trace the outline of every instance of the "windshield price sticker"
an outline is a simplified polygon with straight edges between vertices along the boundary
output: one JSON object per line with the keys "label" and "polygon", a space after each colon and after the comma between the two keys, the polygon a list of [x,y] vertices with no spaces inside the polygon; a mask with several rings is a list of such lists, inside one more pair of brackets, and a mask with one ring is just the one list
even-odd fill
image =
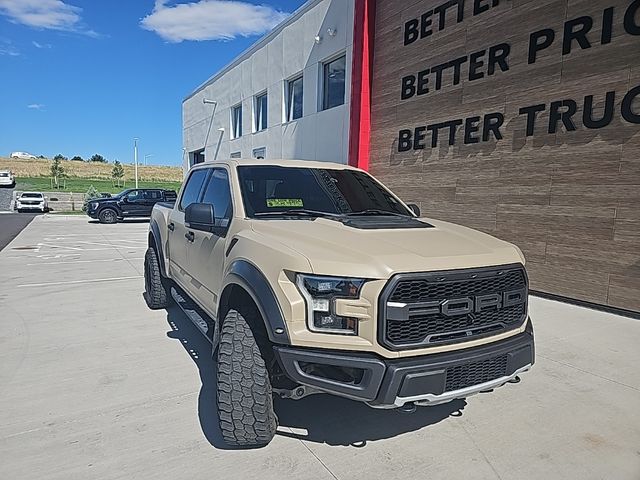
{"label": "windshield price sticker", "polygon": [[295,207],[303,207],[304,205],[302,199],[267,199],[266,202],[267,206],[272,208],[277,207],[288,207],[286,208]]}

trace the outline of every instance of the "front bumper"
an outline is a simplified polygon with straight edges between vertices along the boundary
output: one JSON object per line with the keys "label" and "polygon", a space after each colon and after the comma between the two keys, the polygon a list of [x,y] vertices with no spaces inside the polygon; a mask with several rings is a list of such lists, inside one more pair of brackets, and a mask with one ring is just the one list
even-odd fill
{"label": "front bumper", "polygon": [[43,212],[46,210],[46,206],[41,204],[22,204],[18,203],[16,206],[17,211],[18,210],[30,210]]}
{"label": "front bumper", "polygon": [[[295,382],[323,391],[367,403],[371,406],[379,408],[398,408],[409,402],[424,405],[436,405],[498,387],[512,380],[521,373],[530,369],[535,360],[533,328],[530,319],[525,332],[504,340],[472,348],[436,354],[401,359],[385,360],[375,355],[356,353],[342,353],[286,347],[275,347],[276,356],[286,374]],[[358,372],[357,380],[348,382],[331,375],[323,376],[312,373],[308,365],[319,365],[325,369],[333,367]]]}

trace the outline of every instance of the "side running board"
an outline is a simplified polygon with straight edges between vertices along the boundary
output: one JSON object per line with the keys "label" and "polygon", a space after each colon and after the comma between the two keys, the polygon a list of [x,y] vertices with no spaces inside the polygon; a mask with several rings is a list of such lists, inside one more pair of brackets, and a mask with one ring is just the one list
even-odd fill
{"label": "side running board", "polygon": [[215,319],[213,319],[200,309],[187,295],[180,291],[175,287],[171,287],[171,295],[176,303],[190,320],[207,339],[211,343],[215,346],[218,340],[217,332]]}

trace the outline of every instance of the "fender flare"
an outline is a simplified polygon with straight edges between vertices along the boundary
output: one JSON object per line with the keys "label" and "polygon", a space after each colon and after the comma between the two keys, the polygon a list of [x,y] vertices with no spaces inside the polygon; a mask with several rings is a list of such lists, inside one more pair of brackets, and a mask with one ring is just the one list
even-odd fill
{"label": "fender flare", "polygon": [[[251,296],[259,311],[264,322],[267,333],[271,342],[282,345],[290,345],[290,340],[287,328],[280,305],[271,286],[262,272],[251,263],[245,260],[240,259],[234,261],[230,266],[225,279],[219,306],[218,312],[222,312],[226,309],[228,300],[228,287],[235,284],[241,287]],[[219,317],[219,321],[224,320]]]}
{"label": "fender flare", "polygon": [[[167,275],[165,267],[165,263],[164,252],[163,252],[160,232],[158,224],[153,218],[150,222],[150,235],[152,236],[155,246],[156,253],[158,257],[161,275],[167,279]],[[154,246],[149,241],[149,246],[152,247]]]}

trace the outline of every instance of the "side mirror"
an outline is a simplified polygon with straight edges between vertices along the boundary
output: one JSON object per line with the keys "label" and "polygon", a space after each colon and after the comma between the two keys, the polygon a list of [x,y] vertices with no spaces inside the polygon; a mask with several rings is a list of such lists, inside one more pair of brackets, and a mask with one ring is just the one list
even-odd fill
{"label": "side mirror", "polygon": [[200,231],[213,232],[217,230],[215,224],[214,208],[212,204],[198,203],[192,203],[185,209],[185,225],[189,228]]}
{"label": "side mirror", "polygon": [[413,203],[407,205],[416,216],[416,217],[420,217],[421,216],[421,212],[419,206]]}

